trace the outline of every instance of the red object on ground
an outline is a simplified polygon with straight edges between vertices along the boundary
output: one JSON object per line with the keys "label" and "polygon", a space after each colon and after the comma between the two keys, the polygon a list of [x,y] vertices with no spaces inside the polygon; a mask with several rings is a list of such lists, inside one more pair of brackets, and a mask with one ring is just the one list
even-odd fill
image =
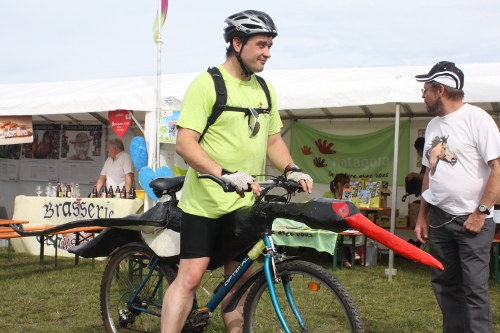
{"label": "red object on ground", "polygon": [[442,264],[427,252],[423,251],[411,244],[396,236],[384,229],[376,225],[360,213],[354,215],[343,217],[351,227],[363,233],[367,237],[381,243],[385,246],[408,259],[413,260],[428,266],[444,270],[444,268]]}

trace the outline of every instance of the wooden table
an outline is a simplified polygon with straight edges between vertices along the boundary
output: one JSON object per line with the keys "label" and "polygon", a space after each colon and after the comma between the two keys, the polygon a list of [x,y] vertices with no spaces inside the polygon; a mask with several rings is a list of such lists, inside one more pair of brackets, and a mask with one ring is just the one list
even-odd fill
{"label": "wooden table", "polygon": [[[364,234],[358,231],[353,232],[349,232],[343,231],[345,232],[339,232],[337,242],[338,242],[335,253],[333,261],[334,261],[334,271],[336,271],[337,259],[339,249],[341,252],[341,260],[343,263],[343,251],[344,237],[351,238],[351,269],[354,269],[355,264],[356,236],[364,236]],[[364,259],[363,265],[365,264],[366,254],[366,249],[367,239],[365,236],[364,239],[363,245],[365,256],[364,254],[363,261]],[[342,265],[339,266],[342,267]]]}

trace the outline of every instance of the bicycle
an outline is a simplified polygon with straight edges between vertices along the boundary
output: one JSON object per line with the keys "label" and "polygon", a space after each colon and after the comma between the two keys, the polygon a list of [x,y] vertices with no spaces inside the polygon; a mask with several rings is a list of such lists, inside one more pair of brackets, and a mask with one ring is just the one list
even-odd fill
{"label": "bicycle", "polygon": [[[300,188],[298,183],[286,179],[284,174],[258,183],[264,189],[253,205],[233,212],[229,223],[222,231],[207,270],[214,270],[239,254],[247,253],[239,266],[215,288],[214,294],[205,306],[199,307],[197,298],[193,298],[193,308],[183,329],[184,333],[202,333],[210,323],[212,313],[235,283],[260,255],[264,255],[263,267],[257,270],[237,288],[223,311],[233,311],[246,293],[243,309],[243,333],[278,332],[364,332],[363,322],[356,304],[347,290],[330,272],[319,266],[296,257],[289,257],[276,251],[272,238],[272,224],[275,218],[285,218],[304,223],[310,227],[338,232],[353,227],[363,232],[368,237],[377,241],[408,258],[435,267],[443,268],[433,257],[373,224],[363,216],[353,203],[322,198],[316,198],[304,203],[290,203],[291,194]],[[69,251],[85,258],[108,257],[108,261],[101,284],[101,310],[104,324],[108,332],[159,332],[162,300],[164,292],[175,278],[179,256],[173,252],[166,255],[145,237],[145,233],[179,233],[182,211],[178,208],[176,193],[182,188],[184,176],[154,179],[149,185],[159,198],[166,195],[167,201],[158,203],[143,214],[134,214],[121,218],[114,218],[76,221],[37,232],[26,232],[15,226],[10,226],[24,236],[38,236],[81,226],[103,226],[108,227],[91,241],[75,247]],[[274,200],[264,201],[265,195],[275,188],[285,189],[285,193]],[[218,183],[227,192],[235,191],[218,178],[208,175],[199,175]]]}
{"label": "bicycle", "polygon": [[[193,307],[182,332],[203,332],[210,323],[212,313],[244,273],[263,252],[264,256],[264,267],[255,271],[235,294],[224,311],[233,311],[244,293],[249,290],[243,309],[244,323],[242,332],[364,332],[363,323],[357,306],[345,287],[327,270],[310,262],[306,262],[294,257],[287,257],[277,252],[272,240],[270,227],[263,231],[262,238],[258,240],[235,271],[220,283],[209,302],[201,308],[195,296]],[[163,261],[149,249],[135,245],[128,245],[111,254],[103,275],[101,287],[101,307],[104,324],[108,332],[124,332],[128,330],[147,332],[159,331],[161,307],[163,293],[176,276],[176,268],[174,264]],[[281,176],[269,181],[258,182],[264,189],[255,206],[254,217],[271,203],[262,201],[265,194],[275,187],[283,187],[288,191],[297,189],[298,184]],[[201,178],[209,178],[219,183],[226,192],[233,190],[217,178],[202,174]],[[176,201],[176,196],[166,187],[165,192],[169,193],[172,201]],[[151,182],[153,189],[164,181]],[[282,288],[276,288],[277,284],[281,284]],[[291,195],[287,191],[288,201]]]}

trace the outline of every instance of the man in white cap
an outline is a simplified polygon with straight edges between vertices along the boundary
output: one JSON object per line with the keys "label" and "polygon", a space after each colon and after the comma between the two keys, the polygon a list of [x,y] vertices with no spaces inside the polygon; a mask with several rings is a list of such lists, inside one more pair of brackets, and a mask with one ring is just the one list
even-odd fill
{"label": "man in white cap", "polygon": [[492,315],[488,289],[490,248],[494,235],[493,207],[500,197],[500,136],[498,128],[491,116],[479,108],[462,102],[463,96],[464,74],[453,62],[443,61],[438,63],[426,74],[416,76],[417,81],[425,83],[421,93],[428,112],[436,116],[429,123],[426,130],[424,154],[422,163],[427,167],[423,181],[421,206],[415,230],[416,237],[421,242],[429,244],[430,253],[444,265],[444,271],[432,268],[431,281],[435,295],[443,315],[443,333],[472,332],[483,333],[492,331]]}

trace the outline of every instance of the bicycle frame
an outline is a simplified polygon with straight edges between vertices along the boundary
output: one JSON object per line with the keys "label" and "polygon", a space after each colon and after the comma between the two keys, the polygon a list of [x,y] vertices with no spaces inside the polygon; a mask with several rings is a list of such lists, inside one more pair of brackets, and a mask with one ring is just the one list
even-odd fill
{"label": "bicycle frame", "polygon": [[[218,307],[224,298],[235,285],[242,277],[244,273],[248,270],[257,258],[264,252],[264,270],[272,304],[277,315],[286,333],[292,332],[285,320],[277,299],[274,283],[279,281],[276,272],[274,259],[275,247],[270,234],[262,237],[253,247],[242,260],[240,264],[223,282],[208,302],[204,308],[212,312]],[[161,314],[151,311],[142,307],[138,307],[134,305],[138,295],[140,294],[148,279],[150,278],[159,262],[159,258],[155,258],[148,273],[137,290],[127,302],[133,309],[139,311],[160,317]],[[285,289],[288,301],[302,328],[305,328],[302,320],[296,308],[294,301],[286,282]],[[155,299],[158,291],[162,282],[162,275],[152,293],[151,299]]]}

